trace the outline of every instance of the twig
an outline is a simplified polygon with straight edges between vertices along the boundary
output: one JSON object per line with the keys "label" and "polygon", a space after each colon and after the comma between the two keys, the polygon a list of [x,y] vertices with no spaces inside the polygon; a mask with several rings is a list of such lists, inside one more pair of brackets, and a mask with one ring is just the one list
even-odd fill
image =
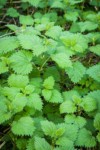
{"label": "twig", "polygon": [[5,141],[0,145],[0,149],[4,146],[6,142]]}
{"label": "twig", "polygon": [[1,36],[0,37],[0,38],[10,35],[14,34],[16,32],[10,32],[12,33],[5,34]]}

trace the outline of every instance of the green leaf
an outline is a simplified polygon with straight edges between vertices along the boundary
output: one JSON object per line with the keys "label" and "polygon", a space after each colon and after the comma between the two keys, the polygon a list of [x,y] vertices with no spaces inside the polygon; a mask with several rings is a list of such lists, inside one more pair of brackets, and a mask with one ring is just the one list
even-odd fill
{"label": "green leaf", "polygon": [[91,31],[97,29],[98,25],[98,24],[90,21],[87,21],[83,22],[79,22],[78,24],[80,28],[81,33],[82,32],[87,31]]}
{"label": "green leaf", "polygon": [[86,71],[86,68],[82,65],[83,64],[78,61],[77,60],[74,64],[73,62],[73,67],[72,68],[68,68],[66,69],[66,73],[67,73],[72,82],[76,83],[79,82],[84,75]]}
{"label": "green leaf", "polygon": [[37,7],[38,7],[41,0],[22,0],[22,2],[29,2],[32,6]]}
{"label": "green leaf", "polygon": [[44,138],[36,137],[35,138],[35,149],[38,150],[51,150],[51,146],[49,144]]}
{"label": "green leaf", "polygon": [[28,99],[27,105],[36,109],[37,110],[41,111],[42,109],[42,105],[43,105],[42,101],[40,97],[37,93],[33,93],[35,94],[31,94]]}
{"label": "green leaf", "polygon": [[45,100],[51,103],[62,103],[63,101],[63,99],[61,93],[57,90],[55,89],[50,92],[49,90],[43,90],[43,92],[42,93],[45,98]]}
{"label": "green leaf", "polygon": [[46,135],[53,137],[55,136],[56,127],[54,123],[50,121],[46,121],[48,120],[44,121],[41,121],[41,126],[44,133]]}
{"label": "green leaf", "polygon": [[59,66],[60,67],[65,69],[65,68],[73,66],[72,65],[72,63],[70,59],[66,54],[61,52],[62,53],[58,53],[51,56],[52,60],[56,62]]}
{"label": "green leaf", "polygon": [[63,102],[60,106],[60,111],[61,115],[63,113],[72,113],[76,112],[77,108],[73,102],[71,101],[67,101]]}
{"label": "green leaf", "polygon": [[78,134],[78,137],[76,141],[76,146],[80,146],[81,148],[81,146],[89,148],[95,147],[96,145],[96,141],[94,136],[92,136],[92,133],[84,128],[80,129],[80,130]]}
{"label": "green leaf", "polygon": [[11,7],[12,8],[8,8],[7,11],[6,15],[10,16],[11,17],[18,17],[19,15],[19,14],[15,8]]}
{"label": "green leaf", "polygon": [[100,64],[97,64],[91,67],[87,70],[87,74],[92,78],[97,81],[100,82]]}
{"label": "green leaf", "polygon": [[16,37],[12,36],[5,36],[7,37],[0,38],[0,54],[5,53],[9,53],[7,52],[13,51],[19,47],[19,43]]}
{"label": "green leaf", "polygon": [[56,145],[67,147],[65,148],[69,150],[74,150],[74,146],[72,141],[65,137],[63,137],[59,138],[56,142]]}
{"label": "green leaf", "polygon": [[17,121],[13,121],[11,127],[12,132],[16,135],[23,136],[32,136],[35,129],[34,124],[34,122],[32,118],[28,116],[24,117],[22,117],[18,120]]}
{"label": "green leaf", "polygon": [[77,125],[73,124],[67,124],[65,125],[66,129],[64,135],[66,137],[70,140],[74,142],[76,141],[78,135],[79,127]]}
{"label": "green leaf", "polygon": [[30,15],[24,16],[25,15],[20,15],[19,19],[20,23],[20,24],[25,25],[33,25],[34,21],[33,19]]}
{"label": "green leaf", "polygon": [[21,94],[17,94],[15,98],[13,100],[11,104],[11,108],[15,114],[16,113],[22,111],[24,107],[25,107],[27,103],[27,99],[24,95],[20,93]]}
{"label": "green leaf", "polygon": [[28,94],[29,96],[32,92],[33,94],[33,92],[35,89],[33,85],[28,85],[22,90],[23,92],[23,93],[27,95]]}
{"label": "green leaf", "polygon": [[34,138],[33,137],[29,139],[28,142],[27,146],[25,147],[27,147],[26,150],[34,150],[35,149],[34,144]]}
{"label": "green leaf", "polygon": [[9,120],[9,118],[10,120],[12,116],[11,112],[0,112],[0,117],[1,115],[0,120],[0,124],[3,124],[4,122]]}
{"label": "green leaf", "polygon": [[97,135],[97,139],[100,144],[100,131]]}
{"label": "green leaf", "polygon": [[66,47],[67,49],[68,47],[71,51],[76,52],[83,53],[88,47],[88,42],[83,35],[79,33],[75,34],[68,32],[66,32],[66,34],[60,37],[61,40]]}
{"label": "green leaf", "polygon": [[7,72],[8,72],[8,68],[5,62],[0,62],[0,74]]}
{"label": "green leaf", "polygon": [[94,127],[98,130],[100,131],[100,113],[97,113],[94,119]]}
{"label": "green leaf", "polygon": [[53,89],[54,85],[54,78],[51,76],[47,78],[44,80],[43,86],[47,89],[49,90],[52,89]]}
{"label": "green leaf", "polygon": [[82,102],[81,105],[83,107],[84,111],[89,112],[94,111],[97,107],[97,105],[96,100],[88,96],[86,97],[84,97]]}
{"label": "green leaf", "polygon": [[43,91],[42,89],[42,94],[47,102],[48,101],[50,100],[52,95],[52,91],[50,90],[44,89]]}
{"label": "green leaf", "polygon": [[86,71],[86,68],[82,65],[83,64],[78,61],[77,60],[74,64],[73,62],[73,67],[72,68],[68,68],[66,69],[66,73],[67,73],[72,82],[76,83],[79,82],[84,75]]}
{"label": "green leaf", "polygon": [[99,56],[100,56],[100,44],[96,44],[98,45],[92,46],[90,47],[89,50]]}
{"label": "green leaf", "polygon": [[8,83],[11,87],[24,88],[29,82],[29,80],[28,76],[19,75],[13,74],[11,74],[8,79]]}
{"label": "green leaf", "polygon": [[78,18],[79,16],[78,12],[74,11],[76,12],[71,11],[67,11],[67,13],[65,13],[64,18],[65,16],[66,20],[75,22]]}
{"label": "green leaf", "polygon": [[10,58],[11,62],[11,66],[16,73],[23,74],[24,75],[30,73],[32,70],[32,62],[31,64],[32,57],[32,53],[31,52],[22,50],[23,51],[19,51],[13,54]]}
{"label": "green leaf", "polygon": [[65,118],[65,122],[68,124],[74,124],[78,126],[80,127],[78,128],[81,128],[86,125],[86,119],[80,116],[75,116],[74,114],[72,115],[66,115]]}
{"label": "green leaf", "polygon": [[54,39],[58,39],[62,31],[62,28],[59,26],[55,26],[51,27],[48,31],[46,31],[45,35]]}
{"label": "green leaf", "polygon": [[11,101],[14,99],[17,94],[19,94],[20,91],[21,90],[15,87],[5,87],[4,86],[3,91],[4,96],[8,97]]}

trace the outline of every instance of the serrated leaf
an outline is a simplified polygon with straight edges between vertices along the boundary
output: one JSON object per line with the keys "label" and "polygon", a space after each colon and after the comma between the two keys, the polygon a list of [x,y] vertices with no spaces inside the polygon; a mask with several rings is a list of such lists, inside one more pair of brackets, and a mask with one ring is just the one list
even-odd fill
{"label": "serrated leaf", "polygon": [[66,20],[75,22],[78,18],[79,16],[78,12],[74,11],[76,12],[69,11],[68,10],[66,14],[65,12],[64,18],[65,16]]}
{"label": "serrated leaf", "polygon": [[19,15],[19,14],[15,8],[11,7],[12,8],[8,8],[7,11],[6,15],[10,16],[11,17],[18,17]]}
{"label": "serrated leaf", "polygon": [[87,31],[91,31],[97,29],[98,25],[98,24],[90,21],[87,21],[83,22],[79,22],[78,24],[80,28],[81,33],[82,32]]}
{"label": "serrated leaf", "polygon": [[32,136],[35,129],[34,124],[34,122],[32,118],[28,116],[24,117],[22,117],[18,120],[17,121],[13,121],[11,127],[12,132],[16,135],[23,136]]}
{"label": "serrated leaf", "polygon": [[62,28],[59,26],[54,26],[52,27],[48,30],[46,31],[45,35],[54,39],[58,39],[62,31]]}
{"label": "serrated leaf", "polygon": [[50,90],[44,89],[43,91],[42,89],[42,94],[46,101],[49,101],[52,95],[52,91]]}
{"label": "serrated leaf", "polygon": [[13,100],[10,107],[11,107],[11,111],[12,109],[14,113],[17,113],[23,110],[23,109],[27,103],[27,96],[26,98],[23,94],[19,93],[21,94],[17,94],[15,98]]}
{"label": "serrated leaf", "polygon": [[5,62],[0,62],[0,74],[7,72],[8,72],[8,67]]}
{"label": "serrated leaf", "polygon": [[94,119],[94,127],[98,130],[100,131],[100,113],[97,113]]}
{"label": "serrated leaf", "polygon": [[48,121],[41,121],[41,126],[44,133],[44,134],[49,136],[54,137],[56,129],[56,125],[52,122]]}
{"label": "serrated leaf", "polygon": [[59,67],[64,68],[64,69],[72,66],[72,63],[70,59],[66,54],[61,52],[62,53],[58,53],[51,56],[52,60],[56,62],[59,66]]}
{"label": "serrated leaf", "polygon": [[2,124],[6,121],[10,119],[12,116],[11,112],[0,112],[0,124]]}
{"label": "serrated leaf", "polygon": [[29,139],[26,147],[26,150],[35,150],[34,143],[34,138],[33,137]]}
{"label": "serrated leaf", "polygon": [[82,102],[81,105],[83,107],[84,111],[89,112],[90,112],[96,109],[97,108],[97,104],[95,99],[92,98],[87,96],[88,97],[84,97]]}
{"label": "serrated leaf", "polygon": [[76,52],[83,53],[88,47],[88,42],[83,35],[79,33],[75,34],[68,32],[66,34],[60,37],[61,41],[63,42],[65,46],[74,52]]}
{"label": "serrated leaf", "polygon": [[79,82],[84,75],[86,71],[86,69],[82,64],[82,62],[81,64],[78,60],[77,62],[73,63],[73,67],[72,68],[68,68],[66,69],[66,73],[67,73],[72,82],[76,83]]}
{"label": "serrated leaf", "polygon": [[58,90],[54,89],[52,92],[52,94],[49,100],[47,100],[48,102],[53,103],[62,103],[63,101],[62,95],[61,94]]}
{"label": "serrated leaf", "polygon": [[36,93],[32,94],[28,97],[28,100],[27,105],[36,109],[36,110],[40,110],[38,111],[42,110],[42,106],[43,104],[42,100],[38,94]]}
{"label": "serrated leaf", "polygon": [[47,78],[44,80],[43,86],[47,89],[49,90],[52,89],[53,89],[54,85],[54,78],[51,76]]}
{"label": "serrated leaf", "polygon": [[65,118],[65,122],[68,124],[74,124],[78,126],[80,127],[78,128],[81,128],[86,125],[86,119],[80,116],[70,115],[66,115]]}
{"label": "serrated leaf", "polygon": [[25,25],[33,25],[34,21],[33,19],[30,15],[24,16],[25,15],[20,15],[19,19],[20,23],[20,24]]}
{"label": "serrated leaf", "polygon": [[38,7],[41,0],[22,0],[22,2],[29,2],[32,6],[37,7]]}
{"label": "serrated leaf", "polygon": [[66,129],[64,135],[66,137],[70,140],[74,142],[76,141],[78,135],[79,127],[78,126],[74,124],[69,124],[71,125],[67,124],[65,125]]}
{"label": "serrated leaf", "polygon": [[97,135],[97,139],[100,144],[100,131]]}
{"label": "serrated leaf", "polygon": [[63,102],[60,106],[60,111],[61,115],[63,113],[72,113],[76,112],[77,108],[73,102],[71,101],[67,101]]}
{"label": "serrated leaf", "polygon": [[49,144],[44,138],[36,137],[35,138],[35,149],[38,150],[51,150],[51,146]]}
{"label": "serrated leaf", "polygon": [[94,136],[92,136],[92,133],[84,128],[80,129],[80,130],[78,134],[78,137],[76,141],[76,146],[83,146],[89,148],[95,147],[96,145],[96,141]]}
{"label": "serrated leaf", "polygon": [[73,146],[74,143],[72,141],[65,137],[63,137],[59,138],[56,142],[56,145],[58,145],[66,147],[66,149],[70,150],[74,150],[74,144]]}
{"label": "serrated leaf", "polygon": [[13,74],[11,74],[8,79],[8,83],[11,87],[24,88],[29,82],[29,80],[28,76],[19,75]]}
{"label": "serrated leaf", "polygon": [[12,51],[13,51],[19,47],[19,43],[16,37],[14,36],[5,36],[7,37],[0,38],[0,54],[5,53]]}
{"label": "serrated leaf", "polygon": [[89,50],[99,56],[100,56],[100,44],[96,44],[98,45],[92,46],[90,47]]}
{"label": "serrated leaf", "polygon": [[4,86],[3,91],[4,96],[8,97],[11,101],[14,99],[17,94],[19,94],[20,91],[21,90],[15,87],[5,87]]}
{"label": "serrated leaf", "polygon": [[32,53],[31,52],[22,50],[22,51],[17,52],[13,54],[10,58],[11,62],[11,66],[16,73],[23,74],[24,75],[30,73],[32,70],[32,62],[31,64],[32,57]]}
{"label": "serrated leaf", "polygon": [[100,64],[97,64],[91,67],[87,70],[87,74],[92,78],[97,81],[100,82]]}

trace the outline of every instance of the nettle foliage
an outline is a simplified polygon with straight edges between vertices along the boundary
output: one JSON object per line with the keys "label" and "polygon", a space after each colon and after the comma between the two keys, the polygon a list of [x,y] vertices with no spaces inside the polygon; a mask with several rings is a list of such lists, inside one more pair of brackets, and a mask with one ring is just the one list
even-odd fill
{"label": "nettle foliage", "polygon": [[[100,65],[99,61],[100,51],[100,14],[99,10],[100,2],[96,0],[91,0],[87,2],[83,0],[22,0],[20,2],[21,10],[16,7],[9,7],[6,12],[6,17],[15,20],[17,25],[12,23],[6,25],[7,29],[11,32],[5,35],[4,36],[3,30],[0,39],[0,120],[1,128],[3,131],[1,136],[1,142],[6,142],[1,149],[9,149],[10,144],[10,149],[21,150],[66,150],[91,149],[95,150],[100,148],[100,90],[99,86],[100,80]],[[6,4],[7,0],[2,0],[0,3],[0,7],[3,8]]]}

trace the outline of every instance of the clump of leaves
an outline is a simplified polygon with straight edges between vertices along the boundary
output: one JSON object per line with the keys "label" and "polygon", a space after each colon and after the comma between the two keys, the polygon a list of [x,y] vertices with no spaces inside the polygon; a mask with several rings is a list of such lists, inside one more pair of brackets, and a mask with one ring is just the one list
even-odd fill
{"label": "clump of leaves", "polygon": [[[7,10],[3,19],[11,18],[12,24],[6,24],[6,30],[10,32],[7,34],[2,28],[2,34],[0,37],[0,122],[2,129],[0,137],[1,137],[1,148],[6,149],[26,150],[55,150],[96,149],[100,149],[100,86],[99,88],[100,80],[100,65],[99,60],[100,52],[99,48],[100,46],[99,27],[100,23],[99,1],[97,6],[96,0],[86,2],[85,0],[53,0],[22,0],[18,3],[13,1],[12,2],[0,1],[0,8],[6,7],[9,3],[9,7]],[[17,6],[19,3],[20,7]],[[96,9],[96,11],[92,10]]]}

